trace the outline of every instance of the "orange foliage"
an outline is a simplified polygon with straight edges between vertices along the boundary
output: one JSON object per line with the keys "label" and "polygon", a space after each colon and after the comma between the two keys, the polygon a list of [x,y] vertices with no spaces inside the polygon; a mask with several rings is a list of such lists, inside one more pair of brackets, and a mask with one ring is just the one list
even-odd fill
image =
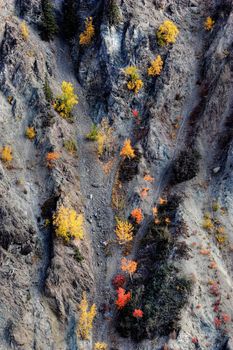
{"label": "orange foliage", "polygon": [[46,160],[47,164],[48,167],[52,167],[54,166],[54,162],[60,158],[60,156],[58,152],[48,152],[46,156]]}
{"label": "orange foliage", "polygon": [[153,207],[155,208],[152,208],[152,212],[154,217],[156,217],[158,215],[158,211],[157,207]]}
{"label": "orange foliage", "polygon": [[129,292],[126,293],[125,289],[121,288],[118,288],[117,292],[118,296],[118,297],[115,303],[116,304],[118,309],[123,309],[126,305],[131,299],[131,293]]}
{"label": "orange foliage", "polygon": [[135,309],[133,312],[133,316],[136,318],[142,318],[143,316],[143,311],[139,309]]}
{"label": "orange foliage", "polygon": [[149,182],[153,182],[154,180],[155,179],[148,174],[144,176],[144,180]]}
{"label": "orange foliage", "polygon": [[136,208],[132,210],[131,215],[132,218],[135,219],[136,223],[139,224],[142,222],[143,218],[143,214],[141,209],[140,208]]}
{"label": "orange foliage", "polygon": [[200,252],[200,254],[205,255],[210,255],[210,250],[206,249],[201,249]]}
{"label": "orange foliage", "polygon": [[164,205],[167,204],[167,200],[160,197],[159,199],[159,203],[160,205]]}
{"label": "orange foliage", "polygon": [[124,143],[123,147],[120,153],[121,156],[129,158],[134,158],[135,156],[135,152],[131,145],[131,143],[130,139],[126,139]]}
{"label": "orange foliage", "polygon": [[121,267],[122,271],[127,272],[131,275],[136,272],[137,268],[137,262],[132,260],[127,260],[126,258],[122,258],[121,263]]}

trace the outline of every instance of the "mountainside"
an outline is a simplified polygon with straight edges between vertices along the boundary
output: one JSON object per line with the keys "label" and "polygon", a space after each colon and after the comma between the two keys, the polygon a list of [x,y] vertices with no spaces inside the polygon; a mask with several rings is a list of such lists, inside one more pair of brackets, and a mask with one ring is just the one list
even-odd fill
{"label": "mountainside", "polygon": [[[0,0],[0,159],[0,350],[193,350],[233,350],[233,93],[233,0],[7,0]],[[85,294],[90,312],[86,311]]]}

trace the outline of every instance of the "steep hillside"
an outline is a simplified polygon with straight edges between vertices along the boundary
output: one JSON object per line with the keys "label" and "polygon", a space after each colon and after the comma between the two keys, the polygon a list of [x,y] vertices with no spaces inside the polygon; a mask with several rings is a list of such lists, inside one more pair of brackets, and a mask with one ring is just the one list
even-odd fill
{"label": "steep hillside", "polygon": [[[0,0],[0,96],[1,100],[0,129],[0,350],[66,350],[233,350],[233,149],[233,5],[231,0],[63,0]],[[92,307],[93,325],[84,309],[85,292],[90,306],[96,304],[96,316]],[[167,23],[171,31],[164,37],[161,26]]]}

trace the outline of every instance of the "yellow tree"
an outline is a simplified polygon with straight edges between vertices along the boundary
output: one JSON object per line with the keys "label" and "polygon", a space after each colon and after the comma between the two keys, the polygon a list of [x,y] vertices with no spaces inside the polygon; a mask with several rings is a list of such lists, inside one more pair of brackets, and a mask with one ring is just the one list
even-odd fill
{"label": "yellow tree", "polygon": [[125,221],[118,219],[117,220],[117,226],[115,231],[119,244],[124,244],[132,240],[133,238],[133,225],[126,220]]}
{"label": "yellow tree", "polygon": [[127,258],[122,258],[121,261],[121,270],[125,272],[129,273],[129,274],[132,279],[132,274],[136,272],[137,268],[137,264],[138,265],[136,261],[125,259]]}
{"label": "yellow tree", "polygon": [[157,32],[157,37],[158,43],[161,47],[162,46],[172,43],[171,44],[175,43],[177,37],[179,33],[179,31],[177,27],[173,22],[169,20],[165,20],[160,26]]}
{"label": "yellow tree", "polygon": [[135,157],[135,152],[132,146],[131,147],[131,143],[130,139],[126,139],[124,142],[124,144],[121,150],[120,154],[122,157],[126,157],[130,159]]}
{"label": "yellow tree", "polygon": [[151,66],[148,69],[148,75],[151,76],[155,77],[156,76],[160,75],[161,72],[163,67],[163,61],[160,55],[159,55],[151,62]]}
{"label": "yellow tree", "polygon": [[25,132],[26,137],[30,140],[33,140],[34,139],[36,135],[36,131],[35,131],[34,127],[27,127],[26,131]]}
{"label": "yellow tree", "polygon": [[82,340],[88,340],[90,337],[90,333],[92,329],[93,325],[93,321],[96,315],[96,305],[94,304],[91,306],[89,312],[88,310],[89,308],[86,294],[84,291],[83,296],[83,297],[79,306],[80,311],[80,315],[78,323],[78,334]]}
{"label": "yellow tree", "polygon": [[74,92],[74,88],[71,82],[62,81],[62,94],[56,98],[54,105],[53,105],[55,110],[59,113],[61,117],[65,118],[69,118],[72,110],[74,106],[78,104],[78,97]]}
{"label": "yellow tree", "polygon": [[139,75],[138,68],[134,66],[129,66],[125,68],[124,72],[129,78],[129,80],[127,84],[128,90],[131,90],[135,92],[136,93],[138,93],[143,86],[144,85],[142,80],[141,80]]}
{"label": "yellow tree", "polygon": [[20,25],[21,34],[24,40],[27,41],[29,37],[29,30],[27,26],[25,21],[23,21]]}
{"label": "yellow tree", "polygon": [[13,159],[12,149],[11,146],[6,145],[6,146],[3,147],[1,151],[1,159],[4,163],[8,163],[12,161]]}
{"label": "yellow tree", "polygon": [[62,238],[66,241],[69,241],[72,237],[76,239],[82,239],[84,235],[84,222],[83,215],[81,214],[77,214],[75,210],[71,208],[67,208],[63,206],[61,206],[54,215],[53,218],[53,223],[55,227],[55,232],[57,236]]}
{"label": "yellow tree", "polygon": [[209,31],[212,30],[213,26],[214,26],[215,22],[211,17],[207,17],[204,23],[205,30]]}
{"label": "yellow tree", "polygon": [[85,28],[84,32],[80,34],[79,41],[80,45],[88,45],[90,44],[92,40],[95,35],[95,29],[93,23],[93,18],[91,17],[87,18],[86,17],[85,24]]}
{"label": "yellow tree", "polygon": [[93,349],[98,350],[107,350],[108,347],[106,343],[102,342],[98,342],[96,343],[95,344],[95,348]]}

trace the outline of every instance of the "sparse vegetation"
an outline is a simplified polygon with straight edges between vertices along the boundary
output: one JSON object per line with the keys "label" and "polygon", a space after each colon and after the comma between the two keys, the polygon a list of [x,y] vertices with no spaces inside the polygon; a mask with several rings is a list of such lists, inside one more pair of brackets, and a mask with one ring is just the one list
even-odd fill
{"label": "sparse vegetation", "polygon": [[204,23],[204,27],[206,31],[210,31],[212,30],[215,23],[215,22],[211,17],[207,17]]}
{"label": "sparse vegetation", "polygon": [[100,132],[98,127],[96,126],[98,125],[93,124],[91,129],[89,133],[86,135],[86,139],[90,140],[91,141],[97,141],[98,139],[99,134]]}
{"label": "sparse vegetation", "polygon": [[88,309],[89,308],[86,294],[84,291],[82,300],[79,306],[80,312],[80,314],[78,324],[78,334],[82,340],[89,340],[91,331],[93,326],[93,322],[96,315],[96,308],[95,304],[91,305],[89,312]]}
{"label": "sparse vegetation", "polygon": [[51,0],[42,0],[42,18],[41,31],[41,35],[43,39],[48,41],[52,40],[57,33],[58,31],[58,27],[57,25],[53,7]]}
{"label": "sparse vegetation", "polygon": [[93,349],[98,350],[107,350],[108,348],[107,344],[103,342],[98,342],[96,343],[95,344],[95,348]]}
{"label": "sparse vegetation", "polygon": [[23,21],[20,25],[20,29],[22,37],[26,42],[29,38],[29,30],[27,25],[25,21]]}
{"label": "sparse vegetation", "polygon": [[83,261],[84,259],[83,255],[81,254],[79,248],[77,248],[79,247],[75,248],[74,256],[75,260],[79,263]]}
{"label": "sparse vegetation", "polygon": [[7,145],[3,147],[1,151],[1,158],[2,162],[6,163],[10,163],[13,159],[13,156],[12,147]]}
{"label": "sparse vegetation", "polygon": [[72,117],[71,113],[74,106],[78,104],[78,97],[74,92],[74,88],[71,82],[62,81],[62,94],[56,98],[56,99],[53,106],[55,110],[59,113],[61,117],[65,119],[69,119]]}
{"label": "sparse vegetation", "polygon": [[79,44],[82,45],[90,45],[95,35],[95,29],[93,23],[93,19],[94,18],[90,17],[85,20],[85,28],[84,32],[80,34],[79,40]]}
{"label": "sparse vegetation", "polygon": [[131,211],[131,216],[135,221],[138,225],[139,224],[142,222],[143,218],[143,214],[141,209],[140,208],[136,208]]}
{"label": "sparse vegetation", "polygon": [[140,78],[139,71],[138,73],[138,68],[135,66],[128,66],[124,71],[126,75],[127,75],[129,79],[128,80],[127,86],[128,90],[130,90],[137,94],[142,88],[144,84],[143,85],[143,81]]}
{"label": "sparse vegetation", "polygon": [[198,152],[194,149],[189,149],[191,150],[185,150],[180,152],[180,154],[175,160],[173,164],[173,182],[175,183],[179,183],[190,180],[197,175],[197,174],[199,170],[199,162],[200,156]]}
{"label": "sparse vegetation", "polygon": [[34,128],[35,127],[27,127],[25,133],[26,137],[30,140],[33,140],[36,136],[36,132]]}
{"label": "sparse vegetation", "polygon": [[148,75],[153,77],[158,76],[160,75],[163,67],[163,61],[160,55],[159,55],[151,62],[151,66],[148,69]]}
{"label": "sparse vegetation", "polygon": [[67,242],[72,238],[77,239],[83,239],[84,233],[84,221],[83,214],[77,214],[77,213],[74,209],[61,206],[53,216],[53,224],[55,228],[55,232],[57,236],[63,239]]}
{"label": "sparse vegetation", "polygon": [[162,46],[169,44],[172,44],[176,42],[176,39],[179,33],[179,31],[177,27],[173,22],[169,20],[165,20],[160,26],[157,32],[157,37],[158,43],[161,47]]}

